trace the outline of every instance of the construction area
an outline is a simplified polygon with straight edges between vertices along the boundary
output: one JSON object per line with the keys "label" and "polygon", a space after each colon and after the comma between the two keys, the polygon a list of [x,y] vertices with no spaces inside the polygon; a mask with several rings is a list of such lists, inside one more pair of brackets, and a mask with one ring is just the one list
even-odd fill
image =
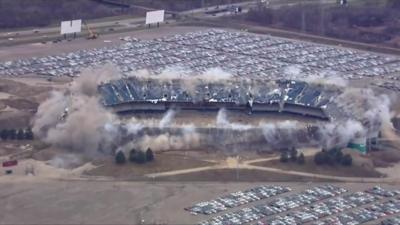
{"label": "construction area", "polygon": [[[260,225],[267,224],[286,225],[297,224],[314,225],[337,224],[400,224],[400,174],[399,124],[400,55],[366,50],[355,45],[348,49],[345,39],[342,45],[280,36],[249,24],[249,30],[223,24],[224,19],[241,16],[259,6],[259,1],[237,1],[176,12],[169,9],[153,9],[146,5],[139,8],[144,15],[103,18],[98,20],[65,19],[60,25],[28,30],[0,30],[0,160],[2,164],[0,179],[0,197],[7,203],[0,206],[0,224],[193,224],[210,225],[229,224]],[[269,1],[272,10],[295,3],[287,0],[283,2]],[[104,7],[117,1],[91,1]],[[325,4],[337,4],[327,0]]]}

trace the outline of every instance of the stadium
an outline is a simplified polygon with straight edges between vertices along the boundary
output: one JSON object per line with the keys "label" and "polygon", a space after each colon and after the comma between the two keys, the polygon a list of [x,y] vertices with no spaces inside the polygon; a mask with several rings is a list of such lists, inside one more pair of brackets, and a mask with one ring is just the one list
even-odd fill
{"label": "stadium", "polygon": [[[388,111],[386,101],[369,89],[349,87],[347,81],[361,75],[366,77],[378,76],[374,73],[393,73],[388,69],[397,59],[382,55],[351,51],[307,43],[290,41],[283,39],[213,29],[181,35],[169,36],[144,43],[136,40],[121,47],[123,54],[140,57],[124,59],[134,64],[118,62],[121,75],[100,83],[98,89],[101,105],[122,116],[128,124],[130,116],[139,119],[144,115],[161,120],[168,120],[167,125],[141,123],[140,127],[147,128],[123,138],[120,146],[144,148],[151,146],[157,150],[150,140],[157,140],[159,136],[165,137],[163,150],[174,150],[174,142],[182,143],[176,148],[217,149],[226,152],[236,152],[251,149],[259,151],[278,149],[286,150],[292,147],[316,147],[331,148],[337,146],[349,146],[365,153],[368,140],[377,137],[382,124],[382,112]],[[365,69],[353,66],[360,61],[366,61],[362,65],[367,68],[373,64],[382,66],[385,71]],[[156,46],[159,51],[151,52],[142,49],[143,45]],[[192,136],[196,136],[195,140],[184,138],[188,125]],[[332,75],[327,69],[322,69],[324,64],[338,72]],[[185,121],[172,122],[179,119],[180,114],[188,115]],[[229,116],[236,117],[246,118],[240,121],[230,121]],[[186,53],[179,60],[175,52]],[[199,123],[197,117],[204,119],[204,113],[208,119]],[[384,102],[383,106],[376,107],[378,102]],[[137,48],[140,53],[132,54]],[[287,64],[294,61],[300,64]],[[131,143],[133,138],[137,144]]]}
{"label": "stadium", "polygon": [[[202,81],[191,78],[190,83],[185,79],[160,80],[131,77],[110,81],[99,85],[98,90],[101,96],[101,101],[104,106],[116,113],[126,117],[139,115],[143,113],[160,114],[172,121],[174,117],[179,117],[177,112],[181,113],[187,111],[193,119],[205,112],[218,113],[215,118],[216,122],[204,124],[189,123],[195,128],[189,131],[195,133],[205,145],[193,145],[192,140],[184,137],[186,124],[175,124],[169,121],[167,126],[153,125],[123,139],[128,143],[132,140],[139,140],[146,136],[156,140],[158,136],[167,135],[170,144],[173,138],[187,141],[184,146],[199,148],[205,147],[229,152],[226,148],[236,151],[256,149],[262,151],[281,149],[285,150],[291,147],[329,147],[350,145],[365,153],[366,139],[376,137],[380,126],[374,127],[372,122],[359,115],[346,113],[350,111],[355,113],[356,109],[349,109],[341,104],[344,89],[333,85],[291,80],[278,80],[274,81],[258,80],[241,80],[237,79],[214,81]],[[226,113],[245,115],[252,120],[252,115],[260,118],[274,118],[272,123],[277,125],[269,130],[268,124],[260,122],[255,125],[247,122],[237,123],[228,120]],[[342,126],[355,126],[358,130],[346,137],[342,132]],[[349,124],[349,118],[360,121],[365,130],[360,130],[357,121],[355,125]],[[285,119],[276,118],[276,115],[286,115]],[[144,144],[140,144],[139,148],[149,148]],[[306,118],[310,120],[306,123],[299,123]],[[328,129],[331,136],[325,135]],[[172,149],[163,150],[173,150],[173,145],[169,144]],[[132,149],[132,144],[127,146]],[[250,148],[249,143],[254,144]],[[284,123],[293,124],[288,126]]]}
{"label": "stadium", "polygon": [[0,0],[0,80],[0,160],[2,164],[0,187],[5,204],[1,208],[3,224],[238,224],[286,224],[383,224],[400,225],[400,150],[400,97],[400,70],[399,5],[393,0],[338,1],[334,0],[106,0],[64,0],[52,1]]}
{"label": "stadium", "polygon": [[[337,146],[353,146],[365,153],[367,140],[377,136],[384,120],[388,120],[389,103],[385,96],[378,95],[369,88],[352,87],[351,82],[396,74],[400,60],[394,56],[359,51],[295,40],[219,29],[206,29],[144,40],[128,37],[121,38],[121,43],[106,47],[72,52],[66,54],[16,60],[0,63],[0,69],[8,76],[33,73],[49,76],[54,78],[70,76],[79,87],[94,85],[95,94],[87,95],[87,90],[70,90],[59,100],[65,110],[56,110],[62,121],[34,125],[34,130],[44,138],[58,132],[68,137],[68,132],[56,128],[67,126],[72,113],[82,111],[82,117],[92,114],[93,108],[82,110],[85,105],[78,105],[82,98],[95,96],[100,118],[111,113],[110,118],[119,118],[96,121],[98,128],[86,132],[88,137],[78,136],[77,146],[69,141],[51,140],[54,144],[69,148],[82,149],[91,148],[114,152],[121,148],[129,149],[134,145],[146,149],[151,146],[155,149],[171,150],[184,148],[233,150],[237,152],[249,148],[248,143],[260,143],[251,147],[259,151],[309,146],[331,148]],[[102,133],[95,143],[80,144],[91,140],[90,133]],[[39,118],[55,117],[46,113],[47,109],[39,107]],[[94,69],[105,64],[114,69]],[[84,85],[87,73],[93,77]],[[125,127],[136,127],[133,132],[126,131]],[[153,146],[156,141],[161,139],[163,143]],[[53,131],[47,127],[56,127]]]}
{"label": "stadium", "polygon": [[[116,112],[137,111],[166,111],[170,109],[191,110],[218,110],[224,108],[228,110],[236,110],[250,113],[265,112],[276,112],[291,113],[318,118],[324,120],[330,119],[328,115],[324,112],[324,108],[326,108],[330,98],[334,96],[335,92],[329,93],[324,91],[324,87],[305,83],[287,80],[274,82],[256,81],[242,82],[234,81],[229,84],[220,83],[212,83],[198,84],[193,87],[187,87],[178,80],[172,80],[169,82],[161,82],[154,80],[144,80],[132,79],[124,79],[110,82],[99,86],[99,90],[103,98],[103,102],[105,106],[113,108]],[[194,88],[194,90],[189,90],[189,88]]]}
{"label": "stadium", "polygon": [[[317,88],[313,92],[303,89],[312,89],[303,82],[298,84],[293,81],[272,82],[254,81],[245,82],[231,81],[227,84],[221,82],[205,83],[192,81],[189,88],[180,80],[173,80],[161,82],[156,80],[143,80],[135,78],[131,78],[108,82],[99,86],[99,91],[103,99],[103,104],[117,113],[123,114],[148,113],[162,113],[180,111],[187,111],[195,117],[205,112],[218,112],[222,110],[233,111],[238,114],[244,114],[263,113],[271,112],[300,114],[322,120],[328,119],[322,108],[329,101],[323,98]],[[255,143],[261,143],[265,140],[259,129],[250,126],[240,130],[221,128],[217,118],[216,125],[192,124],[196,127],[195,134],[202,137],[202,143],[212,144],[214,149],[224,149],[227,145],[244,144],[251,140]],[[157,135],[165,134],[177,136],[183,136],[183,132],[172,123],[167,125],[172,127],[152,128]],[[241,135],[250,137],[237,143],[237,137]],[[251,92],[257,90],[256,95]],[[298,97],[303,90],[303,95]],[[149,135],[148,131],[143,134]]]}

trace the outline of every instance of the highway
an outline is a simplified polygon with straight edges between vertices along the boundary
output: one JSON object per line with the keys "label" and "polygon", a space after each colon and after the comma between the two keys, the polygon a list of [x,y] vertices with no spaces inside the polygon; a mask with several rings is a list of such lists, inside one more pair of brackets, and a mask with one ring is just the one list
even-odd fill
{"label": "highway", "polygon": [[[0,31],[0,46],[6,46],[39,42],[52,41],[63,38],[60,32],[60,26],[52,26],[54,27],[24,29],[12,31]],[[100,20],[92,20],[86,21],[92,30],[93,30],[101,35],[111,33],[121,33],[146,28],[145,23],[145,17],[135,17],[131,18],[123,16],[116,17],[104,18]],[[216,9],[216,6],[211,7],[207,7],[179,12],[168,12],[171,14],[166,14],[166,23],[171,24],[182,21],[186,18],[205,19],[214,18],[231,14],[230,11],[213,15],[205,13]],[[305,0],[300,2],[295,0],[270,0],[265,3],[270,7],[276,8],[288,5],[319,2],[324,4],[329,3],[335,3],[337,0]],[[259,1],[248,1],[244,2],[232,4],[219,5],[218,8],[221,9],[227,8],[233,5],[242,7],[242,12],[246,12],[252,7],[256,7],[259,3]],[[83,25],[81,33],[77,35],[77,38],[87,37],[89,33],[84,25]],[[158,10],[152,8],[136,5],[132,5],[130,6],[146,10]],[[171,13],[176,13],[176,20]]]}

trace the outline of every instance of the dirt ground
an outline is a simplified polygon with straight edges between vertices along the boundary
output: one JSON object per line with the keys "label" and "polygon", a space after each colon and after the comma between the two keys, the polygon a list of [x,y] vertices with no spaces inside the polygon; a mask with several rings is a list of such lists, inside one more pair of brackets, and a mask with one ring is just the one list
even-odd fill
{"label": "dirt ground", "polygon": [[322,165],[320,166],[315,164],[311,155],[310,157],[306,157],[306,163],[303,165],[299,165],[298,163],[294,162],[281,163],[279,160],[274,160],[263,162],[254,163],[253,165],[269,167],[277,168],[286,170],[290,170],[320,174],[337,176],[352,177],[381,177],[384,175],[377,171],[368,167],[363,167],[359,165],[355,165],[348,167],[337,165],[330,166],[328,165]]}
{"label": "dirt ground", "polygon": [[0,141],[0,157],[3,157],[8,156],[12,154],[15,154],[24,150],[31,146],[33,146],[33,141],[23,140],[17,140],[13,141]]}
{"label": "dirt ground", "polygon": [[[194,216],[183,209],[198,202],[215,198],[231,192],[241,190],[265,183],[232,182],[119,182],[42,180],[32,177],[25,180],[6,182],[0,182],[0,189],[2,204],[0,204],[1,220],[2,224],[142,224],[193,224],[210,217],[200,215]],[[311,187],[322,183],[268,183],[272,185],[282,185],[291,187],[294,193]],[[375,185],[366,183],[358,184],[348,183],[346,184],[335,184],[353,190],[364,190]],[[395,185],[382,185],[388,188],[399,188]]]}
{"label": "dirt ground", "polygon": [[[30,122],[36,111],[38,107],[40,102],[44,100],[48,95],[48,94],[53,87],[39,83],[35,84],[36,83],[29,84],[20,81],[16,81],[12,79],[0,79],[0,93],[2,97],[0,100],[0,129],[13,129],[26,128],[30,126]],[[40,78],[36,78],[37,79],[43,80]],[[35,78],[31,78],[32,81]]]}
{"label": "dirt ground", "polygon": [[43,43],[28,44],[9,47],[4,47],[0,48],[0,61],[4,61],[11,60],[34,57],[41,57],[49,55],[54,55],[72,52],[79,50],[88,49],[111,46],[123,43],[119,38],[129,36],[133,38],[148,39],[159,38],[164,36],[196,31],[207,29],[207,28],[184,26],[164,26],[157,29],[148,29],[122,33],[104,35],[95,40],[77,39],[70,42],[66,41],[54,44],[55,43],[41,44]]}
{"label": "dirt ground", "polygon": [[330,37],[354,41],[398,48],[399,46],[397,42],[399,24],[398,21],[398,5],[387,3],[389,1],[369,1],[365,0],[361,1],[350,2],[344,7],[335,4],[322,6],[321,4],[297,5],[284,6],[279,8],[271,9],[261,7],[250,10],[248,14],[240,19],[257,23],[261,25],[285,30],[301,32]]}
{"label": "dirt ground", "polygon": [[143,175],[150,173],[154,173],[175,170],[207,166],[214,164],[209,162],[194,158],[181,155],[163,154],[157,153],[159,154],[155,154],[155,159],[154,161],[143,164],[132,163],[128,161],[123,165],[116,165],[113,156],[107,159],[97,163],[98,167],[92,170],[85,172],[85,175],[96,176],[103,176],[126,180],[141,180],[146,179]]}
{"label": "dirt ground", "polygon": [[265,171],[261,171],[248,169],[218,169],[214,170],[210,170],[170,176],[162,177],[157,177],[154,181],[180,181],[184,182],[188,181],[207,182],[211,181],[214,182],[334,182],[334,181],[326,179],[319,178],[305,177],[293,175],[283,174]]}
{"label": "dirt ground", "polygon": [[[304,125],[311,124],[322,121],[314,118],[305,117],[300,115],[296,115],[276,112],[256,113],[249,114],[245,112],[241,111],[226,111],[226,117],[230,122],[234,123],[250,125],[257,125],[267,123],[290,120],[294,120],[298,122],[299,125]],[[177,125],[183,125],[194,124],[205,127],[209,126],[216,127],[216,119],[219,111],[205,111],[189,110],[181,111],[177,110],[174,114],[172,124]],[[137,119],[150,121],[153,120],[160,120],[165,115],[162,113],[138,113],[130,114],[128,113],[123,115],[128,121],[133,116]]]}

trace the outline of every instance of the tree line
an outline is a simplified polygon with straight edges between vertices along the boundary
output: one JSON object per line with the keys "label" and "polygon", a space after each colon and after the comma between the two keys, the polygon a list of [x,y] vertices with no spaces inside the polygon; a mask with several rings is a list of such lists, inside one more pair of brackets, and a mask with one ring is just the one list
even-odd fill
{"label": "tree line", "polygon": [[[40,27],[49,25],[53,23],[59,24],[60,20],[85,19],[92,19],[113,16],[127,15],[132,16],[145,16],[145,10],[135,7],[125,8],[99,3],[98,1],[82,0],[0,0],[0,28]],[[203,6],[205,7],[244,1],[245,0],[128,0],[130,3],[143,6],[174,11],[180,11],[192,9]],[[122,2],[127,2],[127,0],[119,0]]]}
{"label": "tree line", "polygon": [[[343,154],[342,150],[339,148],[333,148],[328,150],[324,149],[316,154],[315,153],[314,159],[314,163],[317,165],[335,165],[352,166],[353,160],[350,154]],[[286,150],[281,152],[280,158],[280,162],[284,163],[291,162],[296,162],[301,165],[306,163],[305,158],[305,157],[303,153],[299,154],[297,150],[294,148],[290,148],[292,149]]]}
{"label": "tree line", "polygon": [[353,161],[353,160],[350,154],[343,154],[341,149],[337,148],[335,148],[328,150],[324,149],[320,152],[319,152],[315,155],[314,160],[315,164],[320,165],[333,165],[337,164],[345,166],[351,166]]}
{"label": "tree line", "polygon": [[[129,152],[129,155],[128,160],[131,162],[141,164],[155,160],[154,159],[154,155],[153,151],[149,148],[145,151],[133,149]],[[118,151],[115,156],[115,163],[118,164],[125,164],[127,160],[124,152],[122,151]]]}
{"label": "tree line", "polygon": [[[398,0],[388,0],[386,4],[382,5],[370,5],[345,7],[341,6],[329,7],[318,5],[304,5],[298,4],[294,6],[287,6],[274,9],[263,6],[252,8],[247,14],[246,19],[259,24],[264,25],[301,31],[314,34],[368,43],[381,43],[392,39],[400,35],[400,4]],[[373,27],[379,27],[385,26],[383,30],[379,32],[375,32],[367,29],[358,29],[358,27],[366,28]]]}
{"label": "tree line", "polygon": [[1,140],[5,141],[6,140],[32,140],[34,139],[34,135],[31,129],[32,128],[21,129],[21,128],[19,129],[2,129],[0,132],[0,136]]}
{"label": "tree line", "polygon": [[280,161],[284,163],[290,162],[296,162],[301,165],[304,164],[305,164],[305,157],[303,153],[301,153],[299,154],[297,150],[294,147],[289,150],[283,151],[282,150],[280,157]]}
{"label": "tree line", "polygon": [[89,19],[102,17],[119,15],[120,13],[115,7],[111,7],[88,0],[0,0],[0,28],[9,28],[47,26],[54,22],[58,24],[61,20],[82,19]]}

